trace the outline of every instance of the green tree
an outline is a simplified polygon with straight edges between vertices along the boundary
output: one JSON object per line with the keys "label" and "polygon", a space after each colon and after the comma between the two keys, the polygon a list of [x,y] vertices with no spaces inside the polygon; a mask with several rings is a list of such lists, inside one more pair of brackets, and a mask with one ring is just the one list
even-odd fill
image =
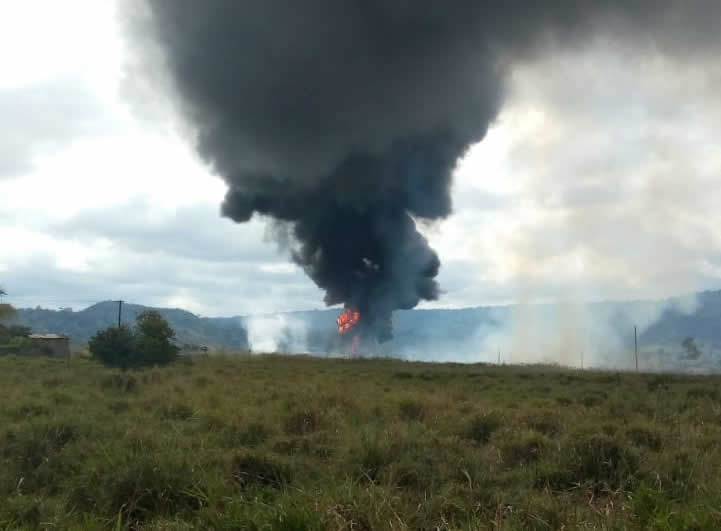
{"label": "green tree", "polygon": [[106,365],[125,369],[156,365],[163,365],[171,362],[177,358],[179,348],[172,343],[175,333],[168,323],[157,311],[146,311],[138,316],[134,330],[125,325],[118,327],[111,327],[100,331],[89,340],[89,349],[94,358]]}
{"label": "green tree", "polygon": [[162,365],[174,361],[177,357],[179,349],[172,341],[175,337],[175,333],[166,320],[156,311],[149,310],[140,314],[136,319],[136,345],[138,352],[138,357],[143,360],[144,364],[152,365],[155,364]]}
{"label": "green tree", "polygon": [[108,366],[121,368],[124,370],[138,366],[138,361],[135,336],[130,328],[125,325],[118,327],[111,327],[99,331],[90,339],[88,344],[90,352],[95,359]]}

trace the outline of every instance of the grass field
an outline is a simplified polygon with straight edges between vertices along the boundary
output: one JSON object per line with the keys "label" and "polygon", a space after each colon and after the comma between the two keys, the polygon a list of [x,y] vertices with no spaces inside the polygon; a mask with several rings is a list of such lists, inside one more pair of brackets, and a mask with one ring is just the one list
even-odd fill
{"label": "grass field", "polygon": [[186,360],[166,368],[124,373],[103,368],[88,360],[76,360],[67,368],[62,361],[0,358],[0,529],[348,529],[721,529],[721,397],[718,377],[622,374],[543,367],[503,367],[480,365],[436,365],[383,360],[329,360],[301,357],[247,356]]}

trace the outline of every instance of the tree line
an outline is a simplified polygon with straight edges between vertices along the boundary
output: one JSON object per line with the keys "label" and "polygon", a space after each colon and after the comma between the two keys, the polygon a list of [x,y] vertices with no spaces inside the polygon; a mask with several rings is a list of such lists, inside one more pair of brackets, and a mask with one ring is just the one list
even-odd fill
{"label": "tree line", "polygon": [[[177,358],[180,349],[174,344],[175,332],[161,314],[152,310],[147,310],[138,315],[135,324],[132,328],[124,324],[99,330],[87,343],[92,357],[105,365],[125,369],[157,365],[164,365],[173,361]],[[21,343],[31,332],[29,327],[13,324],[6,326],[0,323],[0,346],[4,344],[18,348],[23,347]],[[11,304],[0,302],[0,322],[9,322],[16,316],[16,310]],[[0,297],[8,295],[6,290],[0,286]]]}

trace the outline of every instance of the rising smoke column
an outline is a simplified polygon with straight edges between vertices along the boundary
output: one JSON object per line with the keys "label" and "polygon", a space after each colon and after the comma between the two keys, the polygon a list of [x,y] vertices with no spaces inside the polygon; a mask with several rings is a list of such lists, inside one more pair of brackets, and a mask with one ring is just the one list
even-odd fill
{"label": "rising smoke column", "polygon": [[198,152],[230,186],[221,213],[241,223],[258,214],[276,220],[291,237],[293,258],[325,293],[326,304],[346,303],[380,316],[438,297],[439,258],[416,228],[416,219],[439,220],[451,214],[451,172],[468,146],[482,139],[502,103],[504,75],[513,61],[524,60],[556,44],[578,45],[600,31],[629,36],[631,41],[657,45],[658,35],[675,36],[712,31],[705,22],[713,2],[624,1],[486,2],[475,0],[272,0],[244,1],[146,0],[146,17],[135,25],[161,49],[172,92],[183,115],[195,129]]}

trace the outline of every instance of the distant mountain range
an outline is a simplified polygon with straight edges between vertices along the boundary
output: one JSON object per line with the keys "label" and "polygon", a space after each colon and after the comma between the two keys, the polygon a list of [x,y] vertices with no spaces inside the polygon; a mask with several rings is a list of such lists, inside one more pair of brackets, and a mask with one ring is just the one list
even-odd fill
{"label": "distant mountain range", "polygon": [[[709,291],[687,296],[658,301],[612,302],[577,304],[513,306],[399,311],[394,313],[394,339],[382,346],[382,353],[413,359],[440,361],[481,361],[498,362],[549,361],[572,365],[580,364],[626,368],[633,365],[634,325],[638,329],[639,356],[643,366],[654,368],[676,368],[721,369],[721,291]],[[301,352],[326,353],[334,340],[337,309],[293,312],[266,315],[214,318],[200,317],[181,309],[152,308],[159,311],[175,330],[179,344],[204,345],[212,349]],[[16,321],[40,333],[51,332],[69,334],[74,344],[83,344],[100,329],[117,323],[117,302],[101,302],[80,311],[39,309],[20,309]],[[123,322],[132,324],[138,314],[149,308],[141,305],[123,304]],[[691,354],[680,345],[687,336],[693,338],[698,351]]]}

